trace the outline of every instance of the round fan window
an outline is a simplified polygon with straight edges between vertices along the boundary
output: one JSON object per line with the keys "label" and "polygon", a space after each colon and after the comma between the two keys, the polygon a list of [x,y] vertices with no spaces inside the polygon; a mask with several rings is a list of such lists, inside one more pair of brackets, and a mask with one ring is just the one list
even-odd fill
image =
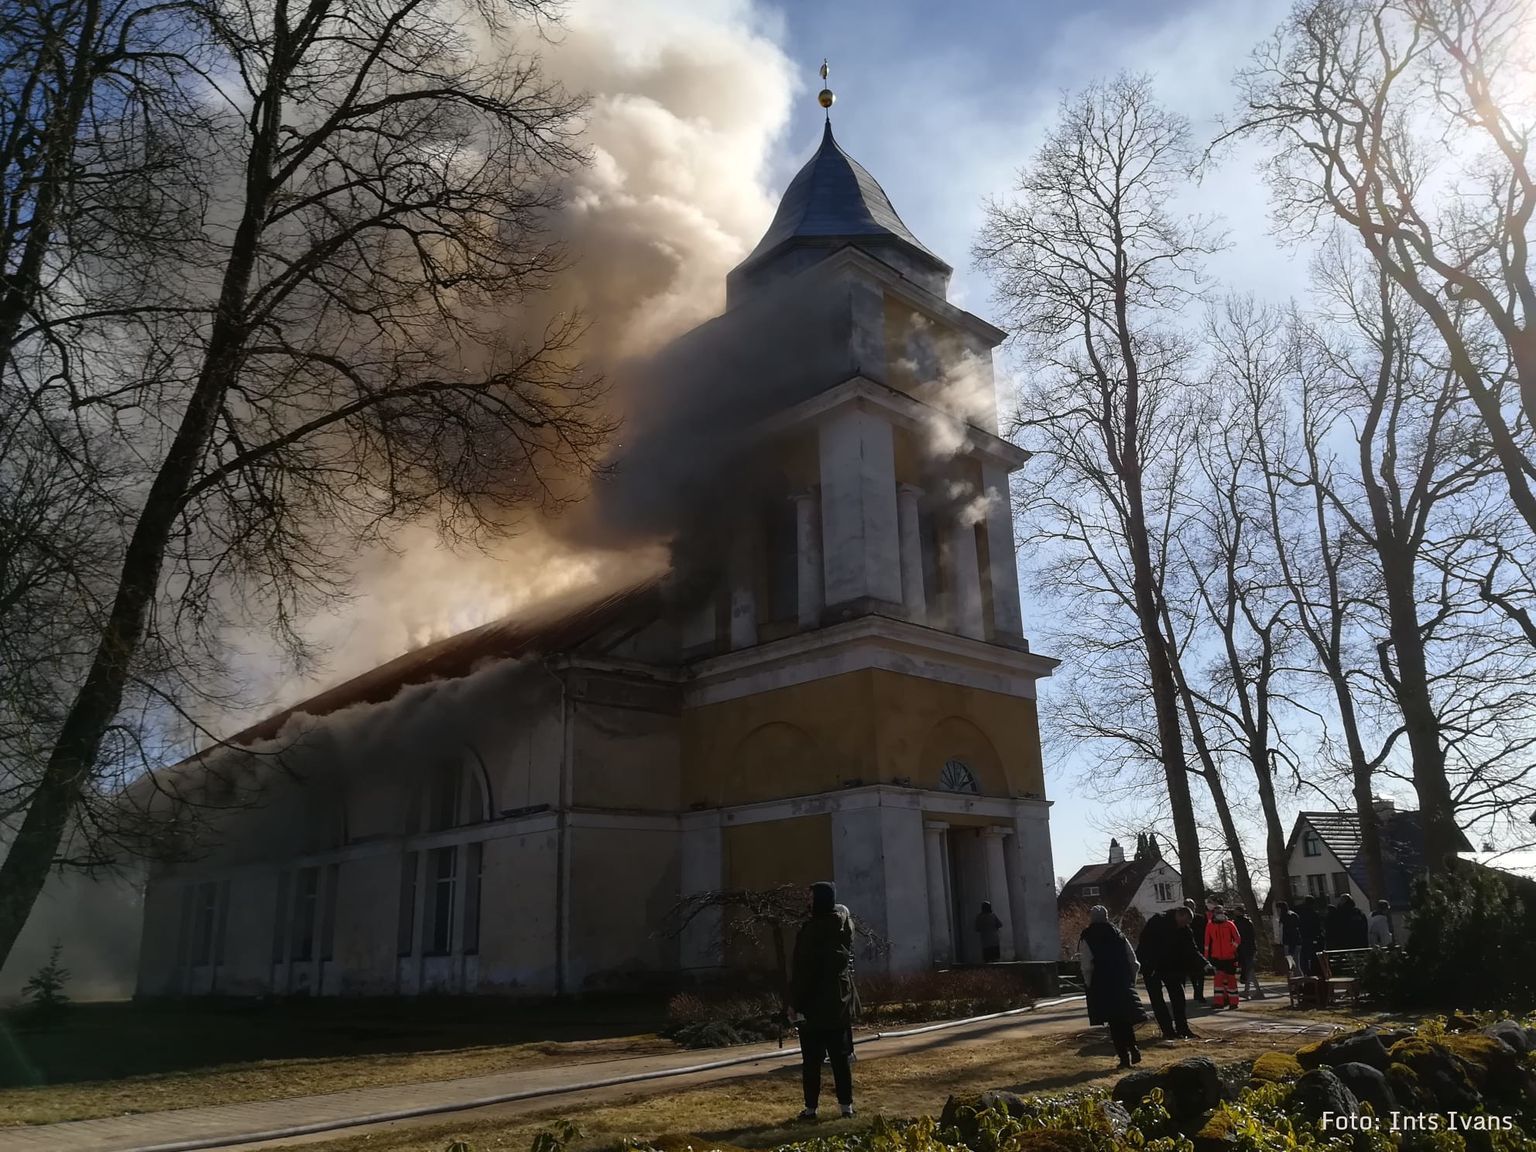
{"label": "round fan window", "polygon": [[976,778],[968,766],[958,759],[951,759],[945,763],[939,777],[939,785],[942,790],[954,792],[979,793]]}

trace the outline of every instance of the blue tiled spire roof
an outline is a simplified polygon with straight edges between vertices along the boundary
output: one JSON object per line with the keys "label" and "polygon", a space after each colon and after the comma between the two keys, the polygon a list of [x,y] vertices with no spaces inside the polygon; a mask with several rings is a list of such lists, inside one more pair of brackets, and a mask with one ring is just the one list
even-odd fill
{"label": "blue tiled spire roof", "polygon": [[804,239],[820,242],[843,239],[857,243],[861,238],[901,243],[948,273],[951,268],[919,242],[901,220],[876,178],[843,151],[833,137],[829,120],[818,151],[790,182],[768,231],[737,271],[751,269],[794,241]]}

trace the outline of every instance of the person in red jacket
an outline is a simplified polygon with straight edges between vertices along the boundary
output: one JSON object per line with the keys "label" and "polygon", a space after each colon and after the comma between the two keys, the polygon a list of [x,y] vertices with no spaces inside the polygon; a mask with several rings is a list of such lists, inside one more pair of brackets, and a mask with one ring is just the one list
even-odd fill
{"label": "person in red jacket", "polygon": [[1218,1009],[1229,1007],[1235,1009],[1240,1005],[1237,976],[1241,939],[1239,928],[1227,917],[1223,906],[1216,904],[1205,928],[1204,949],[1207,958],[1215,970],[1213,978],[1213,1006]]}

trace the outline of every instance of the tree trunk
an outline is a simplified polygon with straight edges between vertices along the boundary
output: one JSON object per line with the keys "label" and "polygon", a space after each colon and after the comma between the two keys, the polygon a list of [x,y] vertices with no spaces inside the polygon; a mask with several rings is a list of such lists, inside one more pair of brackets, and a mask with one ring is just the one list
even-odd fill
{"label": "tree trunk", "polygon": [[1413,587],[1411,560],[1400,555],[1395,547],[1383,550],[1383,571],[1389,611],[1389,629],[1396,666],[1393,689],[1402,714],[1411,752],[1413,778],[1424,836],[1425,863],[1431,873],[1443,872],[1459,846],[1460,834],[1445,768],[1445,758],[1438,718],[1431,696]]}
{"label": "tree trunk", "polygon": [[1286,838],[1278,807],[1273,778],[1273,768],[1268,747],[1250,745],[1249,754],[1258,787],[1258,792],[1266,829],[1266,859],[1272,901],[1283,900],[1289,901],[1289,863],[1285,848]]}
{"label": "tree trunk", "polygon": [[223,400],[238,372],[246,337],[244,314],[270,188],[268,183],[281,113],[271,87],[255,115],[261,125],[248,158],[245,210],[231,242],[218,304],[199,375],[172,442],[150,488],[128,544],[116,584],[117,592],[89,670],[66,714],[37,791],[0,870],[0,967],[4,964],[40,892],[68,828],[69,819],[96,766],[102,740],[120,708],[134,658],[144,634],[147,614],[157,595],[166,552],[189,487],[203,459]]}

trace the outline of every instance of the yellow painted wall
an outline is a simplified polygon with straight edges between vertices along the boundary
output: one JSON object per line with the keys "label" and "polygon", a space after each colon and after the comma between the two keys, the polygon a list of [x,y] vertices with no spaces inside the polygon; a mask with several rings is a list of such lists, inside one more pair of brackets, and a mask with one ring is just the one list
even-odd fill
{"label": "yellow painted wall", "polygon": [[683,801],[716,807],[835,791],[851,779],[874,785],[906,777],[914,787],[935,789],[944,761],[952,757],[962,759],[976,775],[982,794],[1002,796],[1044,792],[1035,701],[885,671],[865,670],[689,710],[683,715]]}
{"label": "yellow painted wall", "polygon": [[[784,884],[808,885],[833,878],[831,817],[826,813],[783,820],[738,826],[727,825],[723,830],[723,869],[727,888],[762,890]],[[770,967],[775,960],[771,939],[762,939],[756,948],[737,933],[727,932],[726,960],[729,965],[739,967]],[[786,932],[786,949],[793,949],[793,932]]]}

